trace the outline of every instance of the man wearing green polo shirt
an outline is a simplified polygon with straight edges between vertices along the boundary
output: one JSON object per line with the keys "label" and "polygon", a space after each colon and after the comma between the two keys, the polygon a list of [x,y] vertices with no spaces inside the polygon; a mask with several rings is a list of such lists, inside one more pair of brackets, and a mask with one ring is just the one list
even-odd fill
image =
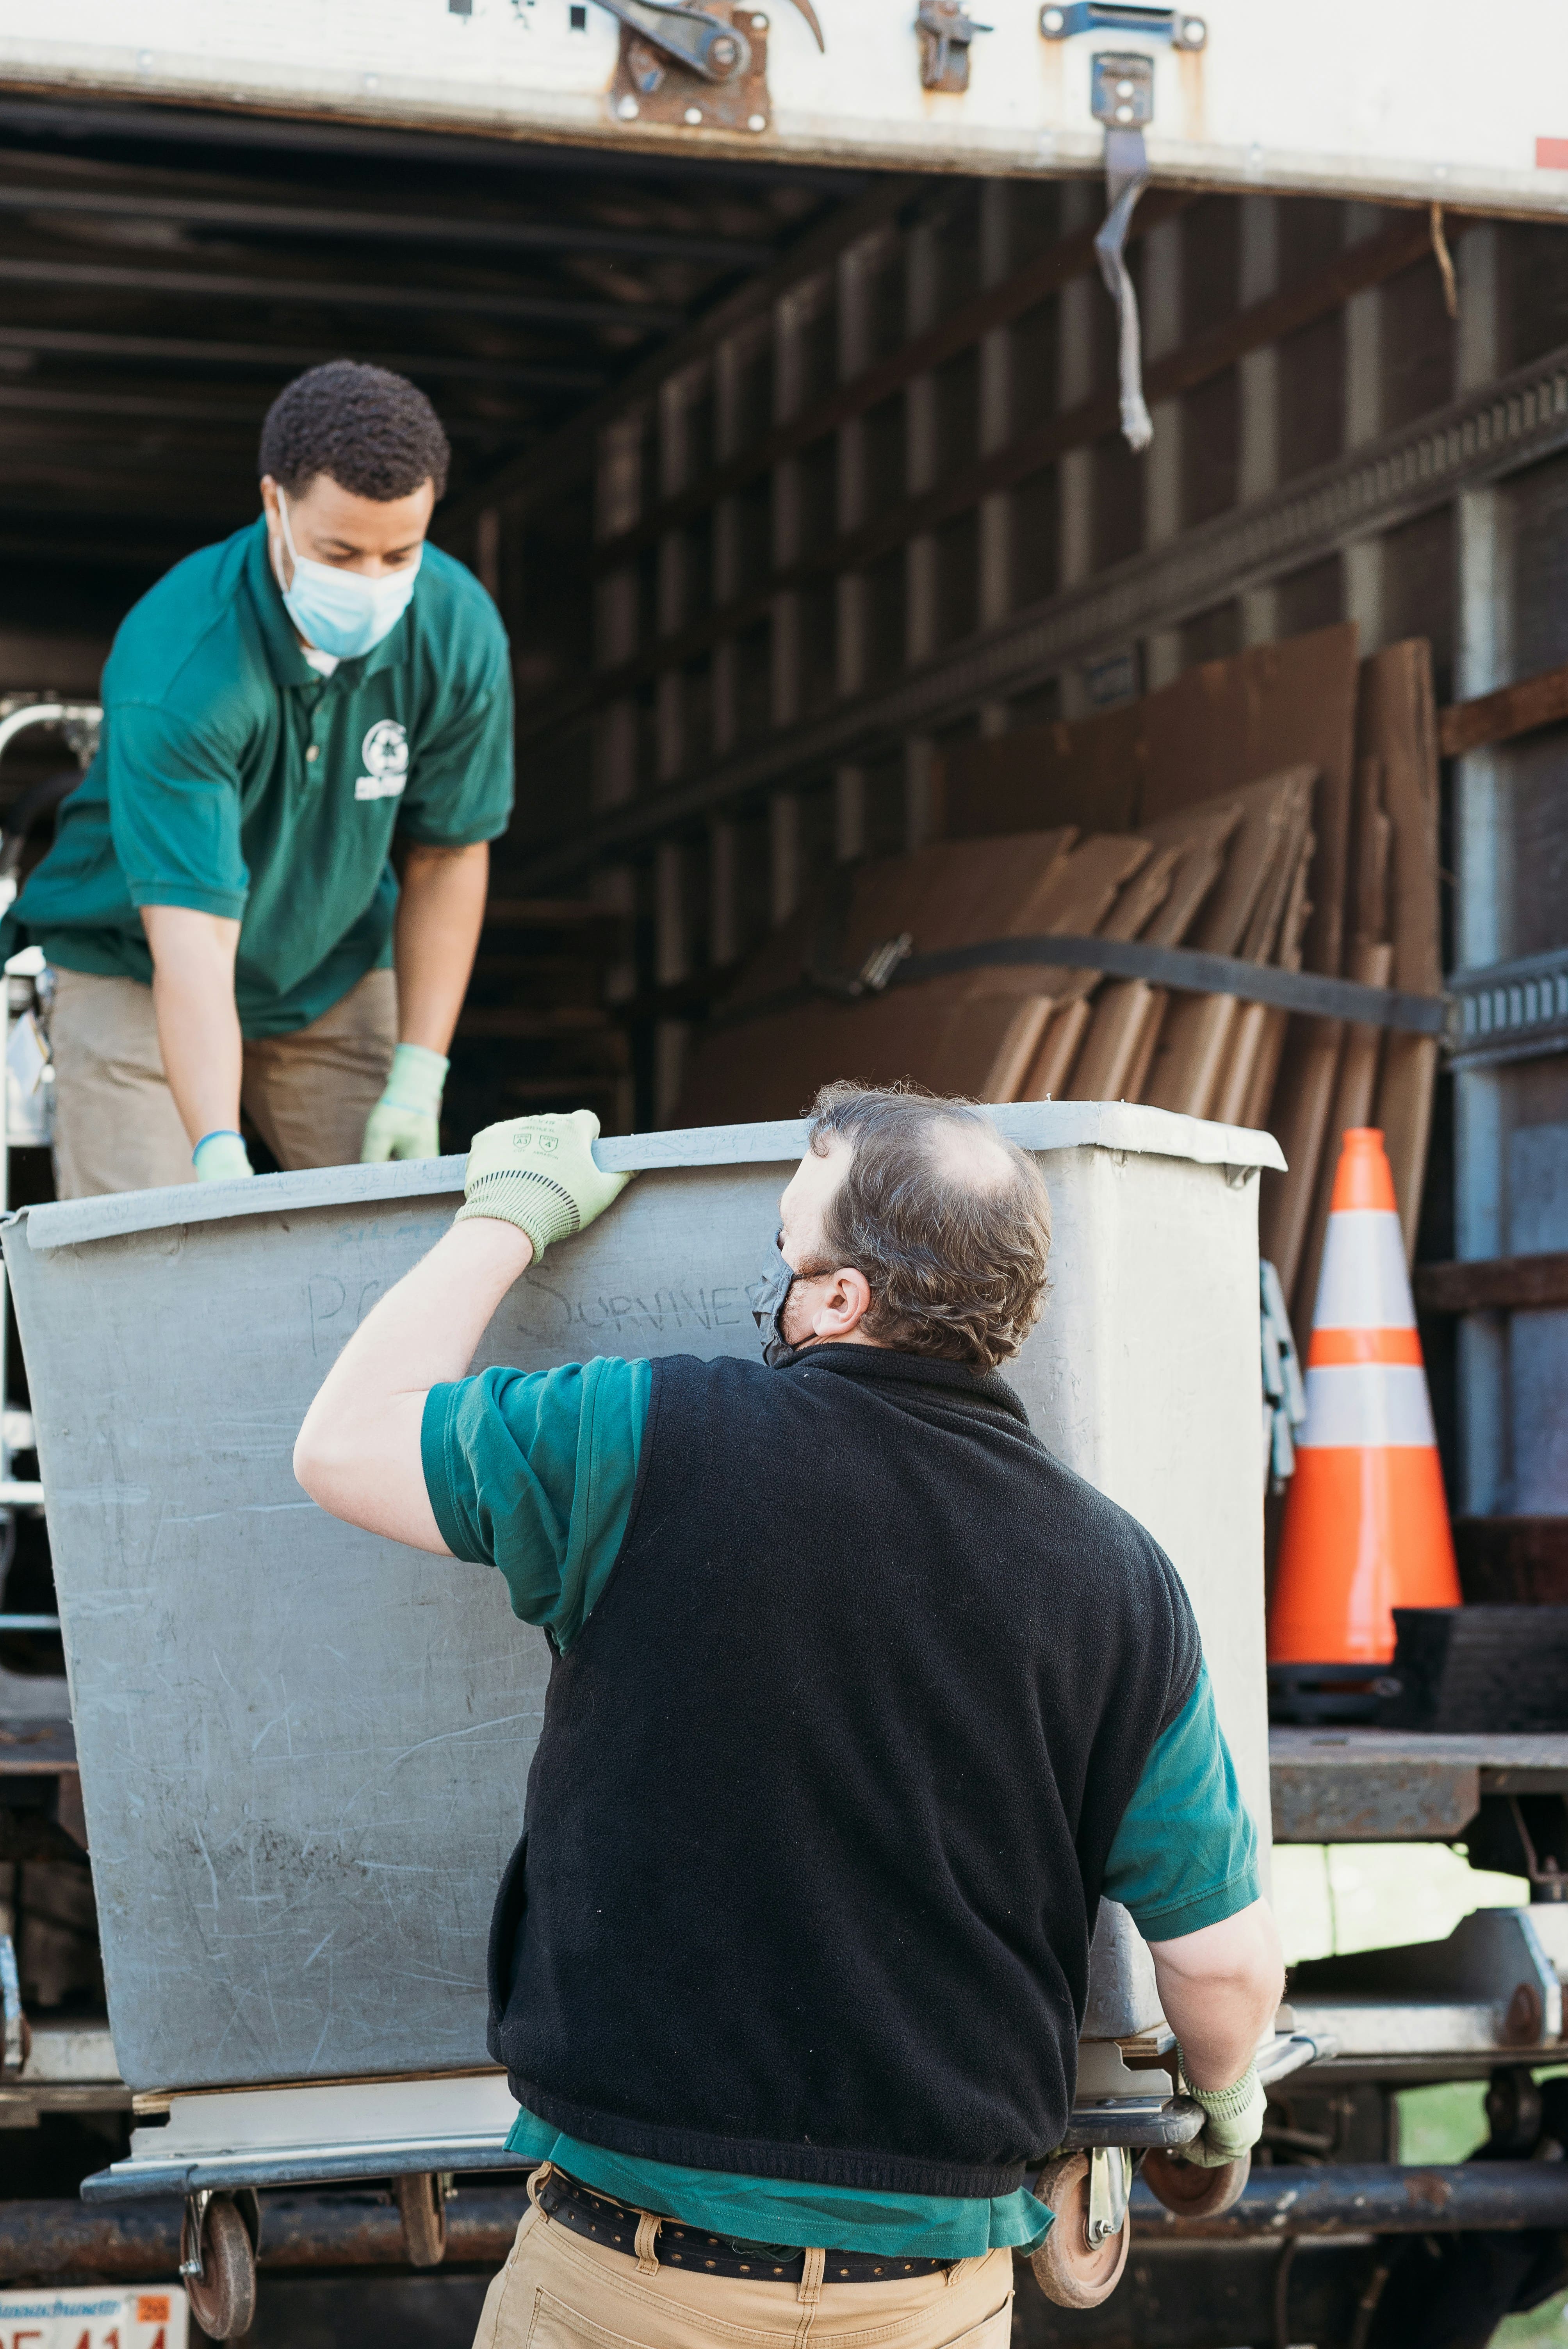
{"label": "man wearing green polo shirt", "polygon": [[[56,1178],[61,1196],[249,1175],[241,1106],[284,1168],[436,1154],[446,1060],[483,920],[490,842],[506,829],[512,801],[511,691],[507,638],[493,603],[465,567],[425,541],[449,464],[445,434],[423,393],[387,371],[346,361],[313,369],[286,388],[266,416],[259,453],[263,514],[242,532],[183,561],[136,605],[119,630],[104,675],[102,745],[13,915],[53,972],[50,1032],[57,1080]],[[391,860],[395,834],[404,850],[401,886]]]}
{"label": "man wearing green polo shirt", "polygon": [[490,1944],[490,2046],[521,2106],[508,2146],[536,2168],[516,2247],[487,2299],[475,2349],[620,2342],[677,2349],[726,2341],[800,2349],[811,2329],[917,2349],[1006,2349],[1013,2253],[1039,2246],[1053,2223],[1028,2179],[1067,2129],[1097,1902],[1121,1900],[1148,1939],[1187,2085],[1207,2117],[1186,2158],[1229,2164],[1257,2141],[1265,2105],[1253,2057],[1284,1988],[1278,1939],[1259,1891],[1255,1847],[1181,1584],[1144,1528],[1050,1458],[995,1367],[1021,1347],[1044,1302],[1050,1211],[1037,1167],[971,1104],[840,1085],[818,1098],[808,1152],[782,1196],[779,1251],[754,1297],[767,1364],[677,1356],[465,1374],[495,1308],[530,1265],[608,1208],[627,1180],[597,1167],[591,1114],[513,1120],[477,1136],[455,1227],[369,1315],[326,1378],[295,1445],[295,1474],[321,1506],[377,1534],[500,1569],[517,1616],[546,1628],[556,1655],[520,1842],[499,1895]]}

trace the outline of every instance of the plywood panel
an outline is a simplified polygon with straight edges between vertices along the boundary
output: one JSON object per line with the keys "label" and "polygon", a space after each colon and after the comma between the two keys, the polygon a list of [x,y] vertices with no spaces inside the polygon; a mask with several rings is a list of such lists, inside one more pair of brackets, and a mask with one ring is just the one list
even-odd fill
{"label": "plywood panel", "polygon": [[[1264,958],[1275,942],[1306,831],[1315,778],[1312,768],[1293,767],[1237,794],[1243,812],[1241,827],[1231,844],[1222,874],[1206,903],[1196,933],[1196,943],[1207,952]],[[1152,1105],[1197,1115],[1210,1114],[1238,1032],[1240,1007],[1231,996],[1181,998],[1167,1015],[1144,1095]]]}
{"label": "plywood panel", "polygon": [[[991,838],[931,847],[906,856],[876,859],[836,872],[805,907],[769,935],[749,956],[727,1001],[735,1007],[795,985],[812,960],[825,961],[839,972],[856,971],[874,947],[907,931],[919,950],[932,950],[981,936],[1007,934],[1077,836],[1068,828],[1016,838]],[[993,933],[975,926],[984,920],[996,923]]]}
{"label": "plywood panel", "polygon": [[977,1098],[988,1102],[1010,1102],[1022,1097],[1022,1088],[1038,1054],[1044,1035],[1053,1018],[1055,1005],[1049,997],[1030,997],[1014,1006],[994,1049],[984,1080],[970,1079]]}
{"label": "plywood panel", "polygon": [[1078,1100],[1116,1100],[1129,1098],[1129,1078],[1139,1061],[1145,1028],[1151,1012],[1154,990],[1144,981],[1123,981],[1109,986],[1096,1001],[1088,1036],[1073,1068],[1068,1097]]}
{"label": "plywood panel", "polygon": [[[1096,932],[1110,916],[1123,887],[1148,863],[1152,854],[1149,842],[1130,834],[1100,834],[1084,840],[1069,855],[1057,862],[1006,928],[976,932],[975,936],[1088,935]],[[1045,995],[1058,1000],[1093,987],[1099,975],[1094,972],[1019,967],[975,972],[970,983],[975,996]]]}
{"label": "plywood panel", "polygon": [[[1181,945],[1226,866],[1226,845],[1244,819],[1246,803],[1239,797],[1194,808],[1185,815],[1150,827],[1146,836],[1156,840],[1158,855],[1172,859],[1170,882],[1145,928],[1120,930],[1118,935],[1145,935],[1152,944]],[[1072,1071],[1068,1094],[1076,1099],[1139,1099],[1170,998],[1142,982],[1128,982],[1100,990],[1093,1021]],[[1120,922],[1125,908],[1119,904],[1113,922]]]}
{"label": "plywood panel", "polygon": [[[1357,751],[1380,760],[1384,802],[1391,830],[1388,894],[1394,985],[1415,992],[1437,992],[1441,985],[1439,839],[1439,762],[1429,645],[1422,638],[1388,647],[1361,664],[1357,719]],[[1433,1039],[1390,1034],[1386,1041],[1373,1115],[1385,1133],[1408,1257],[1413,1255],[1428,1149],[1439,1053]]]}
{"label": "plywood panel", "polygon": [[[1334,1095],[1321,1152],[1312,1214],[1297,1283],[1298,1309],[1312,1309],[1307,1300],[1315,1300],[1332,1195],[1345,1130],[1371,1123],[1384,1034],[1378,1028],[1356,1022],[1346,1027],[1338,1063]],[[1395,951],[1387,943],[1361,942],[1352,948],[1350,976],[1364,985],[1387,986]]]}
{"label": "plywood panel", "polygon": [[1331,1111],[1343,1030],[1341,1022],[1292,1019],[1287,1030],[1268,1123],[1288,1163],[1285,1174],[1265,1173],[1260,1200],[1260,1245],[1262,1254],[1275,1265],[1294,1322],[1305,1329],[1310,1324],[1311,1299],[1304,1311],[1295,1288],[1308,1234],[1317,1169]]}
{"label": "plywood panel", "polygon": [[[1092,982],[1093,974],[999,968],[930,982],[845,1004],[823,996],[782,1011],[717,1026],[700,1040],[675,1114],[679,1123],[708,1123],[798,1114],[823,1082],[841,1077],[878,1084],[910,1079],[940,1091],[1009,1100],[1038,1048],[1050,1002]],[[743,975],[731,1001],[736,1008],[796,984],[814,956],[843,972],[857,969],[873,947],[907,933],[920,951],[1006,936],[1092,931],[1153,854],[1148,843],[1127,835],[1092,837],[1079,843],[1067,829],[942,844],[905,857],[872,862],[837,879],[848,908],[815,907],[768,941]]]}
{"label": "plywood panel", "polygon": [[[1067,1084],[1068,1065],[1058,1058],[1069,1040],[1066,1030],[1056,1038],[1057,1050],[1049,1069],[1050,1088],[1047,1093],[1006,1097],[1120,1098],[1116,1087],[1123,1081],[1141,1029],[1136,1021],[1122,1046],[1108,1037],[1097,1046],[1094,1039],[1106,1006],[1126,990],[1101,988],[1083,1050],[1073,1060],[1071,1086]],[[1193,843],[1183,841],[1156,851],[1128,882],[1109,914],[1099,924],[1098,935],[1123,940],[1140,937],[1170,899],[1175,876],[1191,857]],[[1075,1045],[1084,1025],[1080,1021],[1072,1031]],[[1092,1083],[1103,1089],[1086,1092],[1084,1086]],[[1020,1070],[1018,1081],[1023,1082],[1026,1072]]]}
{"label": "plywood panel", "polygon": [[1150,1071],[1169,999],[1166,990],[1154,989],[1151,994],[1139,1048],[1127,1079],[1127,1098],[1134,1102],[1145,1100]]}
{"label": "plywood panel", "polygon": [[944,823],[954,838],[1048,823],[1074,823],[1086,829],[1147,829],[1163,818],[1296,763],[1310,764],[1319,774],[1315,810],[1316,855],[1311,892],[1315,910],[1305,950],[1306,968],[1336,972],[1343,952],[1357,688],[1357,629],[1347,622],[1191,668],[1159,692],[1088,719],[1030,729],[956,748],[947,755]]}
{"label": "plywood panel", "polygon": [[[1248,1092],[1234,1122],[1250,1128],[1261,1127],[1267,1116],[1275,1084],[1288,1026],[1287,1016],[1275,1010],[1264,1012]],[[1300,968],[1302,943],[1310,910],[1306,889],[1313,843],[1310,833],[1304,841],[1283,922],[1276,960],[1278,968],[1294,971]]]}
{"label": "plywood panel", "polygon": [[1149,1078],[1139,1097],[1152,1106],[1206,1117],[1220,1080],[1241,1007],[1233,996],[1183,998],[1167,1017]]}
{"label": "plywood panel", "polygon": [[1193,668],[1144,702],[1148,726],[1144,791],[1137,819],[1140,825],[1298,762],[1318,771],[1314,814],[1317,845],[1310,891],[1315,906],[1304,956],[1306,968],[1335,972],[1340,969],[1344,938],[1357,682],[1357,626],[1345,623]]}
{"label": "plywood panel", "polygon": [[944,756],[939,803],[944,828],[950,840],[1068,823],[1085,831],[1129,830],[1137,820],[1146,752],[1144,701],[1135,701],[1081,721],[1058,721],[950,748]]}
{"label": "plywood panel", "polygon": [[1017,1097],[1025,1101],[1059,1100],[1068,1097],[1068,1079],[1090,1021],[1090,1004],[1084,997],[1064,1006],[1054,1014],[1034,1064]]}

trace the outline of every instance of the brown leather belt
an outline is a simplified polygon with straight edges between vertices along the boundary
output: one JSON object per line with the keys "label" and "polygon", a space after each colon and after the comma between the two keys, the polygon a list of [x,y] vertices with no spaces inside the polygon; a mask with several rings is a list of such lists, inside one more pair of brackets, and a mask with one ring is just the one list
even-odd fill
{"label": "brown leather belt", "polygon": [[[758,2243],[717,2235],[668,2218],[661,2218],[655,2246],[658,2263],[687,2271],[799,2284],[806,2257],[804,2247]],[[634,2241],[642,2212],[588,2188],[552,2165],[533,2190],[533,2199],[551,2220],[630,2259],[635,2257]],[[822,2281],[829,2283],[888,2282],[944,2272],[953,2261],[828,2249]]]}

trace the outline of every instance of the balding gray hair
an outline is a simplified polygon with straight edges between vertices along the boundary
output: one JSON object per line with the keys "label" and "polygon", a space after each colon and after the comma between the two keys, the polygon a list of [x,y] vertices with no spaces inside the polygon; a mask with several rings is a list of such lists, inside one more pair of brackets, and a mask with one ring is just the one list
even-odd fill
{"label": "balding gray hair", "polygon": [[851,1153],[847,1169],[823,1216],[823,1261],[797,1269],[812,1275],[849,1266],[863,1273],[872,1295],[864,1331],[886,1345],[989,1371],[1018,1352],[1043,1309],[1052,1226],[1047,1187],[1033,1157],[1001,1137],[982,1106],[967,1100],[933,1095],[913,1087],[871,1088],[841,1081],[823,1086],[810,1109],[810,1148],[820,1156],[839,1139]]}

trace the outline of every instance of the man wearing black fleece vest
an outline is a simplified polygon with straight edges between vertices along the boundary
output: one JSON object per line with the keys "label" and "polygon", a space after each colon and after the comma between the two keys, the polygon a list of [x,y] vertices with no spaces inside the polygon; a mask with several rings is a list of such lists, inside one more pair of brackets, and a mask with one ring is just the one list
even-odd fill
{"label": "man wearing black fleece vest", "polygon": [[1098,1900],[1122,1899],[1147,1937],[1188,2082],[1209,2115],[1195,2158],[1226,2161],[1256,2140],[1264,2106],[1251,2057],[1282,1991],[1278,1947],[1185,1592],[1149,1534],[1045,1451],[996,1367],[1021,1347],[1044,1301],[1050,1212],[1037,1168],[971,1105],[834,1086],[818,1101],[810,1149],[782,1197],[779,1254],[758,1296],[766,1363],[681,1357],[463,1375],[500,1298],[546,1246],[583,1227],[622,1187],[592,1161],[593,1118],[514,1120],[477,1138],[458,1226],[366,1320],[313,1404],[295,1453],[301,1483],[334,1514],[428,1550],[495,1564],[521,1618],[546,1626],[557,1656],[520,1841],[498,1897],[490,1955],[490,2042],[521,2107],[510,2144],[535,2170],[532,2207],[481,2317],[478,2349],[522,2349],[546,2314],[552,2344],[632,2341],[655,2349],[882,2333],[900,2349],[1005,2349],[1014,2250],[1032,2249],[1052,2223],[1026,2180],[1067,2126]]}

